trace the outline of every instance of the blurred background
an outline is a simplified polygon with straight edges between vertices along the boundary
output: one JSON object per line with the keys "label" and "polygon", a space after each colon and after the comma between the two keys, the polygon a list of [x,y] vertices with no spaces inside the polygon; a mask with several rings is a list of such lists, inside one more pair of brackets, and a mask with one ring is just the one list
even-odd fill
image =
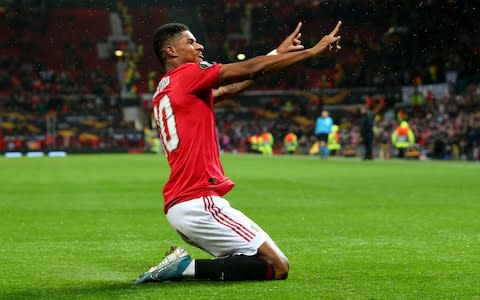
{"label": "blurred background", "polygon": [[151,98],[162,72],[152,50],[152,32],[166,22],[184,22],[204,46],[206,60],[224,63],[234,62],[267,53],[274,48],[302,21],[302,42],[307,47],[312,46],[341,19],[343,23],[340,34],[342,50],[301,63],[288,70],[262,79],[240,97],[217,103],[216,112],[220,148],[222,152],[268,154],[258,146],[268,139],[273,153],[316,155],[315,123],[322,110],[327,110],[338,128],[334,156],[362,157],[365,153],[363,130],[365,118],[360,109],[365,106],[372,115],[373,158],[388,159],[397,156],[399,148],[393,135],[403,121],[415,137],[409,143],[404,157],[413,159],[480,160],[480,22],[478,1],[322,1],[282,0],[260,1],[251,0],[197,1],[96,1],[0,0],[0,153],[37,151],[158,153],[163,152],[151,111]]}

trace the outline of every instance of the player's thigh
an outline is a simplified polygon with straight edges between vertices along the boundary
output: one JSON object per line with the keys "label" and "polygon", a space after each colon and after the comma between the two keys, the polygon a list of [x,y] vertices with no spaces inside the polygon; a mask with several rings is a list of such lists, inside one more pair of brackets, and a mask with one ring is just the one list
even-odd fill
{"label": "player's thigh", "polygon": [[167,212],[167,218],[170,223],[179,233],[185,241],[204,250],[216,257],[222,257],[239,254],[248,255],[255,255],[258,249],[267,239],[265,232],[259,228],[256,224],[241,212],[231,207],[228,201],[220,197],[212,196],[207,196],[176,204]]}

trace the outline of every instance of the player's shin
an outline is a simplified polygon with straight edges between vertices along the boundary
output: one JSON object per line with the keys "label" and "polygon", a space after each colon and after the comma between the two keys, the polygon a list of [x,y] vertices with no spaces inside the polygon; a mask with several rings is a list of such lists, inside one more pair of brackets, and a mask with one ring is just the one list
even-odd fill
{"label": "player's shin", "polygon": [[201,279],[207,279],[225,281],[261,280],[271,280],[275,278],[273,266],[265,260],[255,256],[235,255],[231,257],[211,260],[195,260],[195,277]]}

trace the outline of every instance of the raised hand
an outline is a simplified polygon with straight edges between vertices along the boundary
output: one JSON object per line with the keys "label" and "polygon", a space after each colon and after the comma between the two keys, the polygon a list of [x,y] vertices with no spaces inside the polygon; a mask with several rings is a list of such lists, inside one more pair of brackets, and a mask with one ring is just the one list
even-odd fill
{"label": "raised hand", "polygon": [[302,22],[299,22],[293,32],[285,38],[285,39],[276,49],[278,54],[280,54],[294,51],[303,50],[304,46],[301,43],[301,39],[300,41],[301,35],[300,30],[302,26]]}
{"label": "raised hand", "polygon": [[328,47],[330,51],[331,50],[335,49],[337,51],[341,49],[341,47],[339,43],[341,37],[336,35],[338,32],[342,23],[340,20],[330,34],[324,36],[312,49],[314,51],[314,55],[317,55],[322,52]]}

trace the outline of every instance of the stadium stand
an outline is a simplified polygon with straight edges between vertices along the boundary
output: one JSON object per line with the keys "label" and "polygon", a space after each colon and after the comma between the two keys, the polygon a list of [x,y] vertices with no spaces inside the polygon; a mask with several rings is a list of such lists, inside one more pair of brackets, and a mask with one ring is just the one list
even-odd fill
{"label": "stadium stand", "polygon": [[21,151],[45,149],[67,149],[71,151],[86,151],[90,150],[121,151],[134,148],[143,148],[142,131],[135,128],[134,124],[124,120],[116,75],[116,62],[110,57],[102,59],[97,53],[97,44],[106,41],[111,32],[108,9],[72,8],[54,8],[46,10],[13,6],[7,11],[0,26],[2,33],[1,73],[0,128],[2,132],[1,151]]}
{"label": "stadium stand", "polygon": [[[306,154],[313,143],[313,121],[322,108],[328,108],[341,129],[341,141],[350,156],[361,152],[359,130],[359,106],[368,105],[376,114],[376,156],[385,158],[391,156],[390,133],[402,118],[407,118],[417,137],[418,157],[445,159],[479,159],[480,135],[479,91],[480,73],[479,22],[472,3],[451,1],[441,4],[430,1],[391,1],[380,4],[370,1],[291,1],[281,0],[257,1],[224,0],[185,1],[181,7],[173,1],[158,2],[153,0],[139,2],[127,0],[92,4],[87,1],[74,1],[62,3],[15,1],[1,11],[0,26],[0,151],[55,149],[74,151],[141,151],[146,147],[142,130],[153,125],[149,101],[161,72],[152,51],[151,39],[154,28],[167,21],[179,21],[189,24],[206,47],[206,57],[217,62],[234,62],[239,52],[249,57],[269,52],[294,26],[298,20],[304,21],[302,42],[307,46],[339,19],[343,20],[341,53],[299,64],[294,69],[261,80],[248,92],[241,97],[220,103],[216,110],[223,151],[240,152],[250,151],[249,138],[267,129],[273,133],[276,143],[273,151],[281,154],[283,134],[293,130],[299,138],[299,153]],[[119,56],[113,56],[114,50],[123,50]]]}

